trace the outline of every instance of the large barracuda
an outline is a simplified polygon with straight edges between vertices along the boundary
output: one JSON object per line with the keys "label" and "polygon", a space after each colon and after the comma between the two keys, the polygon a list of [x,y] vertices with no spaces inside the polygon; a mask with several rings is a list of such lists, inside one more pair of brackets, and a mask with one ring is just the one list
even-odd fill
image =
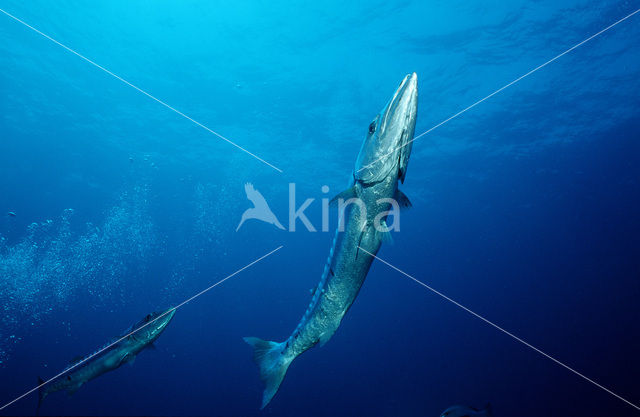
{"label": "large barracuda", "polygon": [[406,76],[389,102],[370,124],[356,163],[351,186],[333,199],[361,202],[357,204],[348,204],[341,214],[342,227],[338,228],[325,270],[303,317],[289,338],[280,343],[247,336],[244,340],[254,348],[254,359],[259,367],[261,378],[265,385],[262,402],[262,409],[268,404],[276,393],[292,361],[298,356],[318,343],[323,344],[329,340],[340,325],[342,319],[354,301],[365,279],[373,260],[372,254],[376,254],[385,236],[385,219],[394,201],[400,206],[410,206],[409,200],[398,188],[398,181],[404,182],[411,150],[417,114],[417,75],[413,73]]}
{"label": "large barracuda", "polygon": [[125,363],[132,363],[140,352],[146,348],[152,346],[153,342],[161,335],[175,314],[175,307],[160,313],[154,312],[146,316],[140,321],[132,326],[115,340],[124,338],[86,361],[80,358],[72,363],[70,367],[79,362],[84,361],[81,365],[74,367],[72,371],[64,373],[56,379],[45,385],[42,385],[43,381],[39,378],[40,383],[38,408],[47,395],[54,392],[65,390],[70,394],[74,393],[85,383],[105,373],[116,369]]}

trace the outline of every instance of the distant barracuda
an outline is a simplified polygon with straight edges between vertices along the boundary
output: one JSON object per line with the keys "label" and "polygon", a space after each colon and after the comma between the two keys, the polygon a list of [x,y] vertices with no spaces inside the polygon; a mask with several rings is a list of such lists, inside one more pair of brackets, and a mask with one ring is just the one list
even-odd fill
{"label": "distant barracuda", "polygon": [[354,301],[368,273],[373,258],[359,247],[372,254],[376,254],[381,245],[385,234],[375,222],[384,222],[384,215],[391,207],[391,199],[395,199],[401,207],[410,205],[406,196],[398,190],[398,181],[404,181],[411,150],[417,114],[417,75],[413,73],[406,76],[389,102],[370,124],[356,163],[351,186],[335,198],[347,199],[356,198],[363,203],[366,210],[356,204],[348,205],[341,218],[344,222],[344,231],[338,230],[323,274],[305,314],[290,337],[281,343],[250,337],[243,339],[254,348],[254,359],[259,367],[261,378],[265,385],[262,402],[262,409],[268,404],[276,393],[292,361],[298,356],[318,343],[323,344],[330,339],[339,326],[342,319]]}
{"label": "distant barracuda", "polygon": [[478,409],[471,407],[461,405],[453,406],[449,408],[442,413],[440,417],[492,417],[492,409],[491,404],[487,404],[484,409]]}
{"label": "distant barracuda", "polygon": [[[38,408],[47,395],[54,392],[65,390],[70,394],[74,393],[85,383],[105,373],[116,369],[126,362],[132,363],[140,352],[151,345],[161,334],[172,319],[176,310],[172,308],[160,313],[155,312],[147,315],[140,321],[132,326],[120,336],[116,340],[138,329],[139,330],[78,366],[74,370],[64,374],[48,384],[40,387]],[[70,366],[81,361],[81,358],[74,361]],[[39,384],[44,383],[39,377]]]}

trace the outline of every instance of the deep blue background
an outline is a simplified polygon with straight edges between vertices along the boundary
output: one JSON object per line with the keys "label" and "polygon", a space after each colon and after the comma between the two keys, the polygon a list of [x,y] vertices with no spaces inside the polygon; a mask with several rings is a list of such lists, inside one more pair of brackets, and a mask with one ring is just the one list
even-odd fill
{"label": "deep blue background", "polygon": [[[285,248],[180,309],[153,351],[142,353],[135,363],[92,381],[70,398],[60,392],[45,399],[42,414],[111,415],[436,416],[451,404],[493,404],[496,416],[634,416],[633,408],[376,261],[357,300],[331,342],[296,359],[275,399],[262,413],[258,409],[262,388],[243,335],[284,340],[302,315],[327,257],[333,233],[285,232],[253,220],[234,232],[242,212],[249,206],[242,184],[252,182],[286,225],[288,183],[296,182],[299,199],[316,198],[307,215],[319,227],[321,186],[330,185],[332,196],[346,185],[367,126],[407,72],[418,72],[420,95],[416,133],[420,133],[636,9],[632,2],[373,2],[365,4],[337,1],[315,3],[171,1],[0,1],[0,7],[285,170],[278,173],[0,13],[0,205],[0,401],[2,405],[35,385],[36,376],[53,377],[73,356],[90,353],[148,313],[178,303],[280,245]],[[638,405],[640,290],[640,14],[618,26],[415,142],[406,182],[402,187],[415,206],[401,216],[401,231],[379,256]],[[2,412],[27,415],[35,412],[35,393]]]}

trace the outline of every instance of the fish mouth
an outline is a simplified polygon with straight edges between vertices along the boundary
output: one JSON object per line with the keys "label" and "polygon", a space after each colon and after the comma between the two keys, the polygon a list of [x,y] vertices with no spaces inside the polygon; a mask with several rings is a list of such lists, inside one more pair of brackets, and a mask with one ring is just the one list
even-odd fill
{"label": "fish mouth", "polygon": [[410,74],[407,74],[401,82],[397,90],[394,98],[401,98],[405,97],[412,98],[417,98],[417,83],[418,79],[417,74],[414,72]]}
{"label": "fish mouth", "polygon": [[398,153],[397,157],[398,164],[397,168],[398,178],[403,184],[405,178],[415,132],[415,127],[417,115],[418,89],[418,75],[414,72],[405,77],[397,91],[395,99],[396,103],[396,111],[402,112],[405,120],[398,121],[403,124],[403,132],[398,138],[395,146]]}
{"label": "fish mouth", "polygon": [[393,164],[397,170],[399,181],[404,182],[405,177],[413,140],[417,115],[418,89],[418,76],[414,71],[404,77],[388,105],[384,114],[384,128],[389,131],[389,136],[393,139],[381,149],[382,159],[388,161],[387,166],[393,171]]}
{"label": "fish mouth", "polygon": [[406,75],[400,84],[389,104],[385,116],[385,120],[399,116],[404,116],[404,120],[393,120],[403,124],[403,133],[398,139],[396,146],[402,146],[413,137],[413,131],[408,134],[409,126],[415,117],[417,112],[418,84],[418,75],[414,72]]}
{"label": "fish mouth", "polygon": [[172,307],[161,314],[161,316],[156,326],[156,331],[163,331],[166,326],[167,326],[174,316],[177,309],[174,307]]}

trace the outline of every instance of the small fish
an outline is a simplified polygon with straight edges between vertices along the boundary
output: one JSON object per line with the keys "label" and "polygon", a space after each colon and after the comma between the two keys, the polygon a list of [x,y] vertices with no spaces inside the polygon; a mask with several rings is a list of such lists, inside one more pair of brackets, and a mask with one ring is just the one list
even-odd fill
{"label": "small fish", "polygon": [[10,217],[15,217],[17,216],[15,212],[11,211],[10,211],[6,214]]}
{"label": "small fish", "polygon": [[484,409],[479,410],[479,409],[461,405],[458,405],[450,407],[443,412],[440,417],[492,417],[492,409],[491,404],[487,404]]}
{"label": "small fish", "polygon": [[45,397],[54,392],[65,390],[71,395],[87,382],[107,372],[113,371],[125,363],[133,363],[137,355],[146,348],[150,348],[155,340],[161,335],[175,314],[175,308],[171,308],[162,313],[155,312],[147,315],[121,335],[121,340],[96,355],[85,360],[81,357],[77,357],[72,360],[69,367],[74,367],[74,369],[62,374],[46,385],[42,379],[38,377],[39,387],[39,395],[38,410]]}

